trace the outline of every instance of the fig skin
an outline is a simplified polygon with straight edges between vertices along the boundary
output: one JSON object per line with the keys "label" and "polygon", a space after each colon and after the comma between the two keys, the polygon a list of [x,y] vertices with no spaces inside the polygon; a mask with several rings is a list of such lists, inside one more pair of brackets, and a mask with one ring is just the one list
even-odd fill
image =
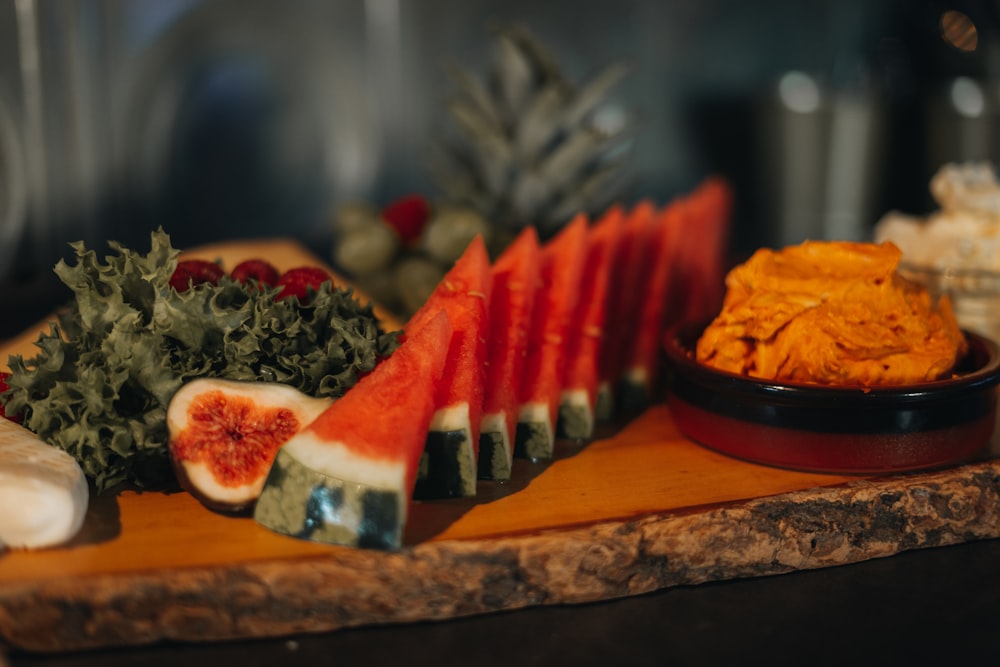
{"label": "fig skin", "polygon": [[[180,388],[172,398],[167,411],[170,457],[179,485],[212,511],[229,514],[245,513],[254,507],[279,447],[329,407],[334,399],[311,397],[289,386],[276,383],[235,381],[210,378],[200,378],[189,382]],[[220,479],[210,461],[196,460],[188,455],[192,444],[200,445],[199,436],[217,441],[206,446],[211,449],[215,445],[238,453],[238,444],[244,435],[253,441],[256,456],[264,456],[263,462],[255,464],[256,470],[236,484]],[[221,398],[220,414],[208,415],[219,422],[206,421],[204,400]],[[258,421],[243,428],[232,421],[242,416]],[[191,417],[199,410],[201,417],[197,422]],[[239,461],[233,460],[232,467],[238,467]],[[235,433],[234,437],[226,439],[228,433]],[[195,433],[200,428],[204,434]]]}
{"label": "fig skin", "polygon": [[246,490],[242,498],[232,498],[224,500],[219,500],[212,497],[209,491],[203,492],[188,474],[188,465],[171,456],[172,467],[178,483],[182,489],[193,497],[203,506],[208,509],[221,514],[240,516],[248,515],[252,512],[257,498],[250,490]]}

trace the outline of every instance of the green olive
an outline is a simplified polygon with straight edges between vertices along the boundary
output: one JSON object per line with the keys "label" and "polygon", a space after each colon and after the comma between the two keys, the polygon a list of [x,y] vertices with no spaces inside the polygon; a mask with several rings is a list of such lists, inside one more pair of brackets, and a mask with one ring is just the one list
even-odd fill
{"label": "green olive", "polygon": [[335,243],[334,256],[336,264],[354,276],[367,276],[387,268],[395,257],[400,247],[399,238],[389,227],[380,221],[363,225],[341,236]]}
{"label": "green olive", "polygon": [[395,269],[396,290],[403,308],[407,313],[413,313],[424,303],[444,276],[445,270],[441,265],[430,259],[417,255],[404,258],[398,262]]}
{"label": "green olive", "polygon": [[358,279],[358,288],[363,291],[376,303],[392,311],[397,311],[400,307],[396,283],[395,273],[390,270],[376,272]]}
{"label": "green olive", "polygon": [[372,204],[362,201],[353,201],[341,205],[336,211],[334,217],[334,230],[337,235],[341,235],[351,232],[369,224],[380,221],[380,211]]}
{"label": "green olive", "polygon": [[441,207],[429,222],[423,236],[423,247],[427,254],[444,264],[449,265],[459,258],[472,239],[478,234],[483,234],[485,241],[489,242],[488,236],[490,229],[488,222],[474,209],[462,207]]}

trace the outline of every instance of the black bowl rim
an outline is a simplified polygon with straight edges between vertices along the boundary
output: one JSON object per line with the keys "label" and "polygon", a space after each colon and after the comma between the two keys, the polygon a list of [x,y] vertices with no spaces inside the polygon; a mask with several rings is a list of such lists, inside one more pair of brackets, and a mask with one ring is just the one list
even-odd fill
{"label": "black bowl rim", "polygon": [[700,363],[694,358],[693,345],[708,323],[687,321],[670,327],[664,340],[665,353],[672,372],[683,375],[685,379],[733,396],[739,395],[765,397],[787,403],[810,405],[834,403],[842,408],[847,404],[855,403],[869,408],[882,406],[897,407],[906,404],[934,401],[950,401],[1000,384],[1000,346],[994,341],[979,334],[962,330],[970,349],[963,364],[972,364],[971,369],[943,379],[906,385],[854,386],[833,386],[808,383],[780,382],[740,375],[712,368]]}

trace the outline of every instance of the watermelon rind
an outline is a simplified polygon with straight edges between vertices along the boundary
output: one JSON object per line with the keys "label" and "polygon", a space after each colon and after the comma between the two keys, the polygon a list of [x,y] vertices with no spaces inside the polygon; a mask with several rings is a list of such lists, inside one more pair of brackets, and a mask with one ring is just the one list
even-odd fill
{"label": "watermelon rind", "polygon": [[414,499],[425,499],[475,496],[478,463],[476,449],[473,445],[469,402],[461,402],[436,410],[432,418],[418,472]]}
{"label": "watermelon rind", "polygon": [[515,440],[514,456],[520,458],[527,458],[534,461],[554,458],[555,430],[551,420],[548,403],[525,403],[520,407]]}
{"label": "watermelon rind", "polygon": [[581,212],[553,239],[543,248],[540,274],[528,337],[528,349],[520,382],[520,402],[515,443],[515,457],[522,450],[529,459],[552,458],[555,442],[555,428],[558,417],[559,400],[565,378],[566,358],[566,344],[571,328],[578,325],[574,320],[587,246],[589,217]]}
{"label": "watermelon rind", "polygon": [[614,415],[614,393],[609,382],[603,379],[598,386],[594,410],[595,420],[599,422],[610,422]]}
{"label": "watermelon rind", "polygon": [[277,532],[312,541],[393,550],[401,545],[424,442],[434,411],[433,387],[441,378],[454,329],[445,311],[440,311],[406,338],[394,353],[282,446],[267,478],[254,514],[258,523]]}
{"label": "watermelon rind", "polygon": [[509,480],[511,476],[513,453],[510,434],[507,427],[507,420],[504,413],[491,413],[483,416],[479,440],[478,475],[479,479],[492,480]]}
{"label": "watermelon rind", "polygon": [[568,439],[581,440],[587,440],[593,437],[595,420],[588,393],[585,389],[563,390],[561,396],[557,426],[557,435]]}
{"label": "watermelon rind", "polygon": [[487,356],[479,444],[479,479],[505,480],[511,479],[513,444],[520,396],[519,392],[526,354],[540,269],[541,248],[536,229],[529,226],[523,229],[497,259],[492,268],[492,289],[490,301],[490,329],[487,342]]}
{"label": "watermelon rind", "polygon": [[[454,328],[442,378],[432,390],[435,405],[425,446],[434,448],[433,452],[426,452],[417,471],[417,499],[468,497],[476,494],[479,435],[483,400],[490,293],[492,286],[489,259],[482,236],[477,234],[423,305],[406,324],[405,331],[409,333],[420,327],[428,318],[441,311],[446,312]],[[456,458],[450,461],[443,459],[441,455],[448,452]]]}
{"label": "watermelon rind", "polygon": [[[268,476],[264,489],[255,507],[254,518],[260,524],[276,532],[300,539],[331,544],[380,550],[398,550],[402,545],[408,503],[401,486],[385,487],[350,481],[322,471],[301,461],[286,448],[279,450]],[[398,469],[398,478],[404,478],[403,466],[385,464]]]}
{"label": "watermelon rind", "polygon": [[[433,430],[428,432],[419,464],[413,496],[413,500],[430,500],[474,496],[476,468],[468,451],[471,447],[468,428],[455,430]],[[468,487],[470,478],[472,486],[471,492]]]}
{"label": "watermelon rind", "polygon": [[645,369],[638,368],[626,374],[618,384],[616,395],[616,417],[622,419],[628,419],[639,414],[653,403],[648,382],[644,379],[646,375]]}

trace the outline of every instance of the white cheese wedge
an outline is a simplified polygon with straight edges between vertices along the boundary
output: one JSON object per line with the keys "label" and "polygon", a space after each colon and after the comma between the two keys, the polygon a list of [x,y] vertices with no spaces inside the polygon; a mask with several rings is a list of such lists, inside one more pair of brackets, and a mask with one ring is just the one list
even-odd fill
{"label": "white cheese wedge", "polygon": [[7,419],[0,418],[0,548],[37,549],[58,545],[67,541],[76,535],[82,525],[89,501],[89,491],[85,476],[75,459],[65,452],[44,442],[29,430]]}

